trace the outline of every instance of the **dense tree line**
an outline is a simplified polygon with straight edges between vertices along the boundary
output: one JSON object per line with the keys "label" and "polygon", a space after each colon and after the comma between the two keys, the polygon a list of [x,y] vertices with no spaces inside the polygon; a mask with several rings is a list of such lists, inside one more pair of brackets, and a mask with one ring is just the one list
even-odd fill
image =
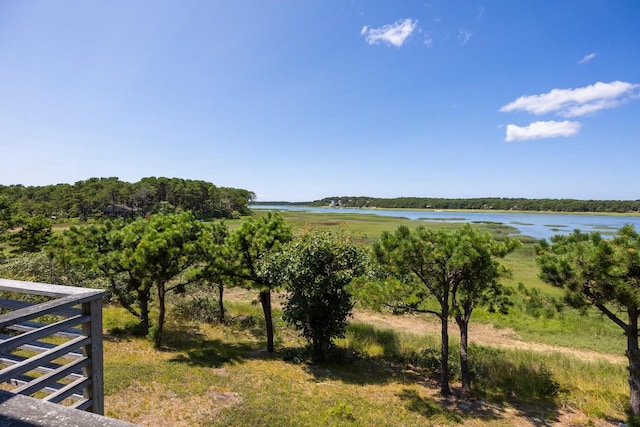
{"label": "dense tree line", "polygon": [[360,196],[354,197],[330,197],[302,204],[310,206],[323,206],[357,208],[401,208],[424,209],[463,209],[480,210],[484,209],[536,211],[571,212],[618,213],[640,212],[640,200],[631,201],[611,200],[543,199],[509,198],[480,198],[458,199],[412,197],[388,198],[376,198]]}
{"label": "dense tree line", "polygon": [[135,183],[120,181],[116,176],[107,178],[92,178],[72,184],[61,184],[41,186],[0,185],[0,197],[4,197],[6,202],[16,205],[20,212],[30,215],[42,215],[48,217],[88,219],[107,215],[116,216],[140,216],[156,212],[191,211],[197,218],[228,218],[238,214],[245,215],[249,213],[248,205],[256,196],[248,190],[216,186],[209,182],[176,178],[154,177],[146,177]]}

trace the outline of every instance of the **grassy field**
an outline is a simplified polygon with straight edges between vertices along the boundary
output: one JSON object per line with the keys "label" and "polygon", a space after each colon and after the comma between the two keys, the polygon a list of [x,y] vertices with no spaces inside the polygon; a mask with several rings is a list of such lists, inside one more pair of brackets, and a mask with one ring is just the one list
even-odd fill
{"label": "grassy field", "polygon": [[[503,316],[477,309],[472,317],[470,334],[474,379],[474,398],[469,400],[439,398],[437,385],[438,323],[427,316],[396,316],[386,313],[374,313],[357,306],[345,338],[337,341],[337,362],[321,365],[309,362],[302,339],[282,322],[276,303],[276,355],[266,355],[261,309],[255,303],[255,292],[232,290],[227,293],[227,308],[232,319],[227,325],[211,325],[177,317],[176,309],[167,328],[166,349],[154,351],[150,341],[129,334],[135,322],[122,308],[108,307],[105,311],[105,386],[107,415],[148,426],[281,426],[385,426],[466,425],[477,426],[614,425],[623,420],[628,394],[627,374],[624,358],[624,336],[611,322],[592,312],[585,316],[568,309],[555,311],[562,294],[537,278],[534,244],[527,243],[503,261],[514,273],[505,283],[513,290],[514,305],[509,315]],[[400,224],[417,227],[417,221],[368,215],[287,213],[282,214],[296,232],[307,225],[324,228],[344,227],[362,242],[375,242],[384,230],[392,231]],[[477,224],[498,238],[509,233],[501,224]],[[457,366],[457,328],[451,326],[451,366]],[[453,229],[461,225],[453,223],[423,223],[426,227]],[[177,297],[172,302],[176,308],[189,303]],[[227,221],[231,229],[238,227],[242,220]],[[452,382],[457,387],[457,372],[454,367]]]}
{"label": "grassy field", "polygon": [[[105,343],[105,386],[107,415],[145,426],[392,426],[459,425],[495,426],[560,424],[597,425],[600,419],[621,420],[627,392],[624,364],[601,361],[583,361],[580,357],[558,353],[495,348],[488,345],[473,345],[471,349],[475,377],[474,398],[466,401],[456,398],[442,399],[437,395],[436,373],[438,340],[437,332],[416,334],[354,321],[350,324],[345,338],[338,341],[338,361],[323,365],[313,364],[307,359],[303,342],[281,322],[276,310],[277,350],[274,355],[266,355],[260,312],[254,304],[237,300],[229,305],[231,315],[238,319],[224,326],[200,324],[178,319],[169,325],[165,349],[154,351],[149,340],[128,335],[126,331],[132,321],[122,309],[110,306],[105,312],[105,326],[110,333]],[[453,338],[451,350],[455,367],[456,343]]]}

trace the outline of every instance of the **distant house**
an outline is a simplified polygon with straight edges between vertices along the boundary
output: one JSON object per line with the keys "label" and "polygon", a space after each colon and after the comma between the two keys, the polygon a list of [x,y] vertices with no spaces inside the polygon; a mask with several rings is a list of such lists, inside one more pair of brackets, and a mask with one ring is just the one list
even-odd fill
{"label": "distant house", "polygon": [[131,207],[124,205],[110,205],[103,209],[103,214],[107,216],[124,218],[129,217],[133,217],[139,209]]}

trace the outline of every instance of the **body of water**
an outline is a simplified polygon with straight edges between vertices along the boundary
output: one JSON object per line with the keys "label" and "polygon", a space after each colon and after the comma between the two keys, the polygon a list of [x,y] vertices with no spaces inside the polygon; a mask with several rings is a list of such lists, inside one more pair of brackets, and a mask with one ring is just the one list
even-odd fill
{"label": "body of water", "polygon": [[632,224],[640,232],[640,216],[628,216],[546,213],[500,212],[449,211],[427,210],[397,210],[375,209],[335,208],[326,208],[284,205],[251,205],[250,209],[256,209],[283,211],[300,211],[316,213],[342,213],[365,214],[404,218],[415,220],[435,222],[467,222],[471,223],[488,222],[500,223],[514,227],[523,235],[531,236],[537,239],[547,239],[556,234],[570,234],[575,228],[585,232],[599,231],[605,236],[611,235],[626,224]]}

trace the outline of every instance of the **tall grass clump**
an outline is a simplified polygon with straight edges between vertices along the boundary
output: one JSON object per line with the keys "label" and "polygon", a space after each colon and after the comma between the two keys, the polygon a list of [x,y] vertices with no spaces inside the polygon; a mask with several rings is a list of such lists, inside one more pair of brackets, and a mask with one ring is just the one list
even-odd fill
{"label": "tall grass clump", "polygon": [[[627,372],[624,365],[601,360],[587,361],[571,355],[512,349],[500,349],[472,344],[470,348],[470,361],[473,380],[472,393],[477,398],[500,403],[507,402],[545,407],[571,406],[593,417],[614,419],[622,417],[628,397]],[[374,358],[394,363],[401,363],[407,368],[413,368],[431,378],[437,378],[439,373],[439,338],[435,335],[402,333],[361,323],[353,323],[348,326],[345,338],[338,343],[364,357]],[[460,379],[458,343],[452,342],[450,348],[450,376],[455,386]]]}
{"label": "tall grass clump", "polygon": [[472,367],[475,379],[475,392],[480,397],[496,399],[512,398],[516,400],[531,403],[537,402],[544,403],[551,403],[556,396],[560,393],[561,387],[549,365],[540,355],[531,352],[519,351],[506,351],[486,347],[472,346],[471,353]]}

